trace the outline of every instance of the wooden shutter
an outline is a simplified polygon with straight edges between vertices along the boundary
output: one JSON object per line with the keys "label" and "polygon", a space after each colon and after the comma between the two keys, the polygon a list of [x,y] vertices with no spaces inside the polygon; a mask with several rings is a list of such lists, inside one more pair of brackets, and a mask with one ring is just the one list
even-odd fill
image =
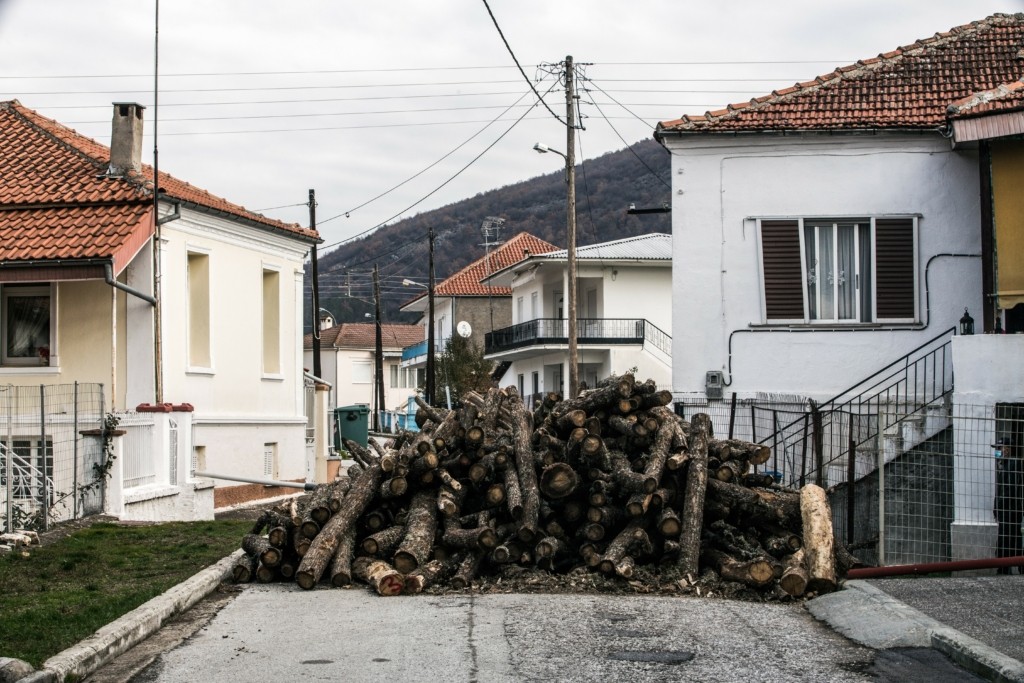
{"label": "wooden shutter", "polygon": [[765,314],[766,320],[801,320],[805,318],[803,300],[803,281],[798,224],[797,220],[766,220],[761,223],[762,269],[764,281]]}
{"label": "wooden shutter", "polygon": [[876,316],[878,320],[893,319],[912,320],[916,318],[915,290],[914,227],[913,220],[909,218],[879,219],[875,222]]}

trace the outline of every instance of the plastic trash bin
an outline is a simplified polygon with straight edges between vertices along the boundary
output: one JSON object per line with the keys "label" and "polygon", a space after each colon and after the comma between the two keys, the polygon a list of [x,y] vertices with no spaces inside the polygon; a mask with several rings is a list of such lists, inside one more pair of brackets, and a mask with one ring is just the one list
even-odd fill
{"label": "plastic trash bin", "polygon": [[368,406],[352,405],[334,408],[334,443],[336,450],[345,450],[342,443],[342,439],[348,439],[366,447],[368,443],[368,416],[369,410]]}

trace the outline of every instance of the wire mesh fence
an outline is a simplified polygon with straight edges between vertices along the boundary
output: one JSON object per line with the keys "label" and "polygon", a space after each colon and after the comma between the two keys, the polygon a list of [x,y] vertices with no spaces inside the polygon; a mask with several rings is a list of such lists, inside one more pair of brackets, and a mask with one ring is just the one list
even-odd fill
{"label": "wire mesh fence", "polygon": [[81,433],[102,431],[104,421],[104,401],[102,384],[76,384],[64,385],[0,386],[0,527],[5,531],[16,529],[46,529],[52,523],[94,514],[102,510],[102,478],[98,476],[103,460],[103,439]]}
{"label": "wire mesh fence", "polygon": [[822,413],[797,397],[760,396],[746,399],[710,401],[702,397],[677,397],[675,411],[685,417],[704,412],[712,418],[716,437],[762,442],[772,446],[772,458],[757,470],[772,474],[779,484],[794,488],[816,482],[828,491],[836,537],[868,564],[895,565],[1021,556],[1024,533],[1024,403],[956,404],[946,395],[919,403],[903,399],[872,403],[873,411],[837,409]]}

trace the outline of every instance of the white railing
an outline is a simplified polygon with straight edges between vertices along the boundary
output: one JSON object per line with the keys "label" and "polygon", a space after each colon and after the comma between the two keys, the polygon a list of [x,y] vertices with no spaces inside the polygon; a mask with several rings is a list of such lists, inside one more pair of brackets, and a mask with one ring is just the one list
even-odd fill
{"label": "white railing", "polygon": [[154,423],[151,416],[130,412],[123,415],[118,426],[126,432],[123,438],[123,487],[127,489],[157,483],[157,458],[154,452]]}

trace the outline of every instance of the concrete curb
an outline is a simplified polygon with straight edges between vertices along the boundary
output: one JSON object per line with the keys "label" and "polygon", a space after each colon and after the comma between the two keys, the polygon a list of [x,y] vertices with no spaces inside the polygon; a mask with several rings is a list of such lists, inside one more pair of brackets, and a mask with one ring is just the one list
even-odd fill
{"label": "concrete curb", "polygon": [[848,638],[873,649],[885,649],[901,647],[932,647],[949,657],[962,667],[990,680],[1011,683],[1024,683],[1024,664],[955,629],[949,627],[900,601],[865,581],[855,580],[846,582],[844,590],[818,597],[805,604],[811,614]]}
{"label": "concrete curb", "polygon": [[215,590],[220,583],[230,578],[233,566],[244,553],[240,548],[215,564],[207,567],[191,577],[98,630],[91,636],[45,661],[42,669],[20,680],[19,683],[61,683],[69,677],[80,680],[107,662],[128,650],[157,631],[171,617],[188,609]]}

